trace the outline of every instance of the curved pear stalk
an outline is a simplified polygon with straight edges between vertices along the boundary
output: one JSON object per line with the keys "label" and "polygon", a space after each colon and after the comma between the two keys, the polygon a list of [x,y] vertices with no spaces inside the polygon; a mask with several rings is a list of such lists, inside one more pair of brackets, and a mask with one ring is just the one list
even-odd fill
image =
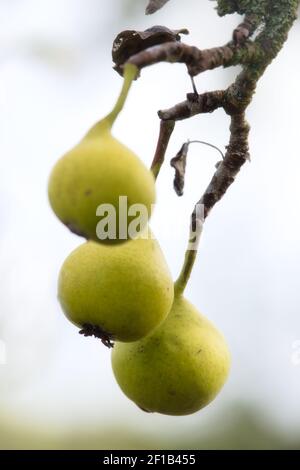
{"label": "curved pear stalk", "polygon": [[113,125],[123,108],[129,93],[132,83],[136,78],[138,74],[138,69],[135,65],[127,63],[124,67],[124,71],[123,78],[124,76],[123,85],[121,91],[115,105],[110,113],[93,126],[86,135],[85,138],[91,138],[98,137],[99,133],[103,133],[104,131],[111,132]]}
{"label": "curved pear stalk", "polygon": [[[177,295],[182,295],[184,292],[190,279],[191,275],[197,256],[198,252],[198,248],[203,225],[201,223],[201,229],[199,224],[198,230],[196,235],[197,239],[196,245],[198,246],[192,249],[188,246],[188,247],[185,253],[185,256],[181,271],[177,279],[174,284],[174,290]],[[191,237],[189,242],[192,242]]]}

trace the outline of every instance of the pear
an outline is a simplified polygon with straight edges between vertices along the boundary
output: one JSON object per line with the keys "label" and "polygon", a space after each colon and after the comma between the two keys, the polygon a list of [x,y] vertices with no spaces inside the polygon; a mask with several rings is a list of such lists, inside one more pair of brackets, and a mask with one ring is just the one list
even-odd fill
{"label": "pear", "polygon": [[142,409],[149,412],[156,412],[169,415],[186,415],[196,412],[212,401],[225,383],[230,368],[230,355],[222,334],[215,328],[211,322],[198,312],[194,306],[184,298],[182,294],[175,294],[174,302],[170,313],[165,322],[151,334],[139,341],[129,344],[116,343],[112,353],[112,365],[115,377],[120,387],[127,397],[133,401]]}
{"label": "pear", "polygon": [[60,272],[58,284],[58,296],[63,310],[68,319],[76,325],[84,328],[83,333],[99,335],[106,345],[111,346],[110,341],[135,341],[147,335],[165,319],[171,308],[174,295],[174,290],[171,276],[162,252],[156,239],[140,237],[123,244],[109,246],[91,241],[85,243],[73,251],[65,261]]}
{"label": "pear", "polygon": [[[152,173],[134,153],[112,136],[111,131],[113,125],[124,104],[131,84],[136,74],[136,68],[130,65],[125,69],[123,89],[113,111],[93,127],[79,143],[58,161],[51,172],[48,189],[49,199],[53,210],[57,216],[71,231],[88,239],[106,243],[118,243],[131,238],[129,227],[134,218],[134,214],[130,216],[120,209],[120,198],[126,198],[126,203],[129,207],[139,203],[143,212],[140,225],[140,233],[146,225],[152,213],[152,207],[155,202],[155,181]],[[105,216],[106,210],[112,209],[110,213],[114,220],[112,225],[107,231],[99,233],[97,226],[101,220],[100,216]],[[103,211],[98,212],[97,208],[105,204]]]}

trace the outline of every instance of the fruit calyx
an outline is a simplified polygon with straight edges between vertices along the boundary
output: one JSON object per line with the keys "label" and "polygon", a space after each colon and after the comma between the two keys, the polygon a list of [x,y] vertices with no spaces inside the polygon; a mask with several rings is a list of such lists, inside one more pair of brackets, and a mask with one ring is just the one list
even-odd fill
{"label": "fruit calyx", "polygon": [[92,336],[99,338],[104,345],[109,348],[113,348],[114,347],[113,336],[109,333],[106,332],[99,327],[100,326],[89,324],[90,323],[86,323],[82,325],[82,329],[78,333],[85,336],[85,337]]}

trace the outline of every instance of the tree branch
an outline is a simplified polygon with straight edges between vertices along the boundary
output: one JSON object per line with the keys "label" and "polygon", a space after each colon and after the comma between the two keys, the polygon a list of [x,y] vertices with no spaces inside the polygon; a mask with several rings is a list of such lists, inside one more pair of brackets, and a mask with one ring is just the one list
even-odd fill
{"label": "tree branch", "polygon": [[235,65],[247,63],[252,61],[257,58],[257,54],[260,52],[252,42],[249,41],[242,45],[237,45],[232,42],[224,46],[203,50],[197,48],[180,42],[169,42],[146,49],[130,57],[128,62],[135,65],[140,71],[144,68],[161,62],[176,63],[182,63],[186,64],[188,71],[191,76],[195,76],[207,70],[211,70],[221,66],[225,67]]}
{"label": "tree branch", "polygon": [[[248,137],[250,128],[245,118],[245,112],[253,97],[258,81],[283,46],[296,17],[300,0],[217,0],[219,16],[234,13],[244,15],[244,20],[233,32],[232,41],[224,46],[203,50],[178,42],[169,42],[141,51],[128,60],[140,69],[163,61],[171,63],[184,63],[192,77],[206,71],[222,66],[242,65],[243,69],[232,85],[223,91],[211,91],[199,95],[195,93],[187,95],[187,99],[171,108],[158,113],[161,120],[160,134],[152,168],[160,168],[163,162],[167,146],[176,121],[186,119],[198,114],[209,113],[221,107],[231,117],[230,138],[225,157],[218,167],[210,183],[195,207],[191,217],[189,243],[182,269],[175,286],[178,291],[183,292],[190,276],[196,257],[200,235],[204,221],[214,206],[224,195],[235,179],[244,163],[249,159]],[[249,39],[256,33],[254,40]],[[261,32],[257,30],[263,25]]]}
{"label": "tree branch", "polygon": [[219,108],[224,106],[224,101],[225,93],[224,89],[219,91],[207,92],[199,95],[197,94],[191,93],[187,95],[187,100],[176,105],[170,109],[162,110],[158,112],[159,117],[163,120],[167,120],[171,119],[175,121],[186,119],[198,114],[206,113],[210,113],[214,111]]}
{"label": "tree branch", "polygon": [[[245,162],[250,159],[248,143],[248,138],[250,127],[245,119],[245,113],[235,114],[231,115],[230,140],[224,159],[220,163],[209,185],[198,203],[199,204],[204,206],[204,218],[206,218],[211,210],[218,201],[222,198],[229,187],[234,181],[236,176]],[[192,216],[195,219],[195,209]]]}

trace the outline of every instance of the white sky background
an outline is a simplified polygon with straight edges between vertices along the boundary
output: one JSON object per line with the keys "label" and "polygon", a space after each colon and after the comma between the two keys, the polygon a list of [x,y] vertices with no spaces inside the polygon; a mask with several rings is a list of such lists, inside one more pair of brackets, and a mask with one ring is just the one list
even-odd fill
{"label": "white sky background", "polygon": [[[109,352],[95,340],[80,337],[74,327],[65,320],[56,299],[56,281],[59,268],[70,251],[83,241],[67,231],[52,214],[47,201],[47,181],[49,173],[56,160],[79,140],[90,126],[110,110],[121,86],[121,79],[111,68],[110,48],[115,35],[122,29],[143,29],[157,23],[176,28],[188,27],[192,34],[184,40],[204,48],[226,43],[239,17],[218,18],[211,2],[173,0],[157,15],[148,18],[141,15],[146,2],[137,0],[136,16],[121,17],[122,0],[0,0],[0,211],[1,215],[0,252],[1,260],[0,339],[6,343],[7,365],[0,365],[0,409],[26,420],[33,419],[40,423],[47,420],[61,427],[83,420],[119,423],[151,433],[174,436],[218,421],[225,410],[235,402],[256,403],[264,417],[274,420],[277,426],[291,428],[300,424],[300,367],[292,359],[294,342],[300,339],[300,278],[299,91],[300,70],[295,58],[299,56],[300,26],[296,24],[284,49],[260,82],[255,98],[247,114],[252,127],[250,140],[252,163],[246,164],[235,183],[207,220],[198,260],[187,293],[190,300],[224,332],[232,351],[233,361],[231,376],[223,392],[213,404],[198,414],[183,419],[144,414],[123,396],[115,383],[110,369]],[[149,165],[155,148],[159,122],[155,112],[183,100],[190,87],[184,66],[163,64],[143,70],[141,79],[135,83],[124,111],[115,127],[115,135],[132,149]],[[173,172],[166,163],[158,180],[158,204],[152,224],[175,277],[182,263],[191,209],[208,183],[219,157],[209,148],[193,145],[190,154],[185,197],[179,200],[172,191]],[[228,139],[228,119],[220,112],[207,116],[200,116],[178,124],[167,157],[173,157],[187,138],[206,140],[224,149]],[[199,91],[224,87],[231,82],[237,69],[209,72],[196,79]]]}

